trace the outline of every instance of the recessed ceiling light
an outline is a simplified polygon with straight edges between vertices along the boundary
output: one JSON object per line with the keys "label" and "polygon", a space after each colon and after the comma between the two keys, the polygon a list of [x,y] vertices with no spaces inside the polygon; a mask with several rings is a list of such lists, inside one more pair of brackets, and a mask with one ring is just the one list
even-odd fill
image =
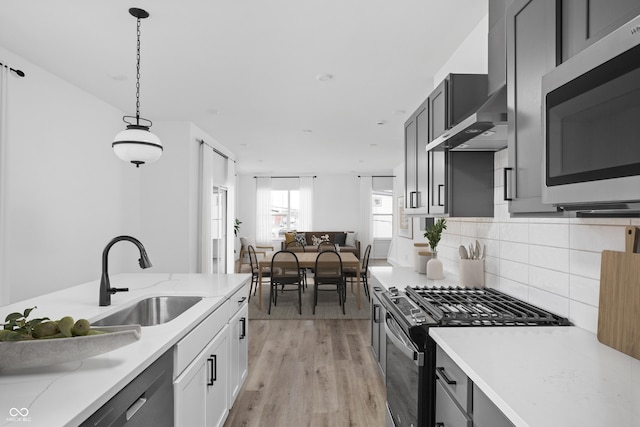
{"label": "recessed ceiling light", "polygon": [[125,81],[127,80],[127,76],[123,74],[113,74],[115,75],[110,75],[111,79],[115,80],[116,81]]}
{"label": "recessed ceiling light", "polygon": [[405,114],[405,110],[398,109],[400,110],[394,110],[392,113],[392,114],[397,115],[401,115]]}
{"label": "recessed ceiling light", "polygon": [[319,74],[315,77],[318,81],[322,81],[324,82],[329,81],[333,79],[333,75],[328,73],[322,73],[324,74]]}
{"label": "recessed ceiling light", "polygon": [[384,120],[379,120],[375,123],[378,125],[382,125],[386,124],[386,121]]}
{"label": "recessed ceiling light", "polygon": [[378,146],[379,145],[375,143],[371,143],[370,146],[370,147],[374,148]]}
{"label": "recessed ceiling light", "polygon": [[217,115],[219,114],[219,110],[214,108],[209,108],[211,109],[204,110],[209,114],[213,115]]}

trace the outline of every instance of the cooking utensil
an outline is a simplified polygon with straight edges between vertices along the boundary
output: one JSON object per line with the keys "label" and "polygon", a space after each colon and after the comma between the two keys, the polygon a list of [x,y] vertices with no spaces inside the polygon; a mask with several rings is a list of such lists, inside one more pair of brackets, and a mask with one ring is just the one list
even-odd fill
{"label": "cooking utensil", "polygon": [[600,342],[616,349],[635,358],[640,360],[640,340],[637,336],[640,332],[640,287],[640,254],[635,252],[640,231],[636,226],[626,226],[625,231],[625,252],[606,250],[602,251],[597,337]]}
{"label": "cooking utensil", "polygon": [[466,248],[462,245],[460,245],[459,250],[459,254],[461,259],[468,259],[469,257]]}

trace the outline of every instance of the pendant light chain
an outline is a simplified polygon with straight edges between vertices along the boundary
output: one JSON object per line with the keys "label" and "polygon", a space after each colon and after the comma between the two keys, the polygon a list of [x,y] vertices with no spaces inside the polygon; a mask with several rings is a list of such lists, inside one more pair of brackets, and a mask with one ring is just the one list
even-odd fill
{"label": "pendant light chain", "polygon": [[137,53],[136,58],[137,62],[136,79],[136,121],[139,125],[140,111],[140,48],[141,44],[140,41],[141,29],[140,31],[141,25],[141,19],[137,17]]}

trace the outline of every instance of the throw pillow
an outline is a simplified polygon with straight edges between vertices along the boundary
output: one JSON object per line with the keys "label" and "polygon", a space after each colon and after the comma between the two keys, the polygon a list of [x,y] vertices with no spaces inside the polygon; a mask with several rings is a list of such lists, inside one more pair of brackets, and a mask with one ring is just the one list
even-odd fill
{"label": "throw pillow", "polygon": [[341,246],[345,246],[346,242],[346,233],[336,233],[334,237],[334,243],[337,244]]}
{"label": "throw pillow", "polygon": [[285,245],[295,240],[296,232],[294,231],[290,232],[286,232],[284,233],[285,237]]}
{"label": "throw pillow", "polygon": [[312,244],[315,246],[319,245],[322,242],[326,242],[330,241],[328,233],[324,235],[322,235],[319,237],[312,235]]}
{"label": "throw pillow", "polygon": [[296,233],[295,238],[295,240],[302,244],[304,246],[308,245],[307,244],[306,238],[305,234],[300,233]]}
{"label": "throw pillow", "polygon": [[357,233],[353,232],[348,232],[347,231],[346,236],[345,246],[351,246],[355,247],[356,245],[356,239]]}
{"label": "throw pillow", "polygon": [[253,246],[254,248],[256,247],[256,243],[254,238],[252,238],[240,237],[241,245],[245,248],[243,249],[248,249],[248,246]]}

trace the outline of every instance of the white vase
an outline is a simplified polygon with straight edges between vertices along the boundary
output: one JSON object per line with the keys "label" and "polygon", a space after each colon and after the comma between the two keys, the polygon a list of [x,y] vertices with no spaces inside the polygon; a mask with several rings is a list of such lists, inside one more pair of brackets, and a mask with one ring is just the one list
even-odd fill
{"label": "white vase", "polygon": [[431,259],[427,262],[426,269],[427,279],[431,279],[436,280],[444,279],[442,262],[437,258],[437,252],[434,251]]}

